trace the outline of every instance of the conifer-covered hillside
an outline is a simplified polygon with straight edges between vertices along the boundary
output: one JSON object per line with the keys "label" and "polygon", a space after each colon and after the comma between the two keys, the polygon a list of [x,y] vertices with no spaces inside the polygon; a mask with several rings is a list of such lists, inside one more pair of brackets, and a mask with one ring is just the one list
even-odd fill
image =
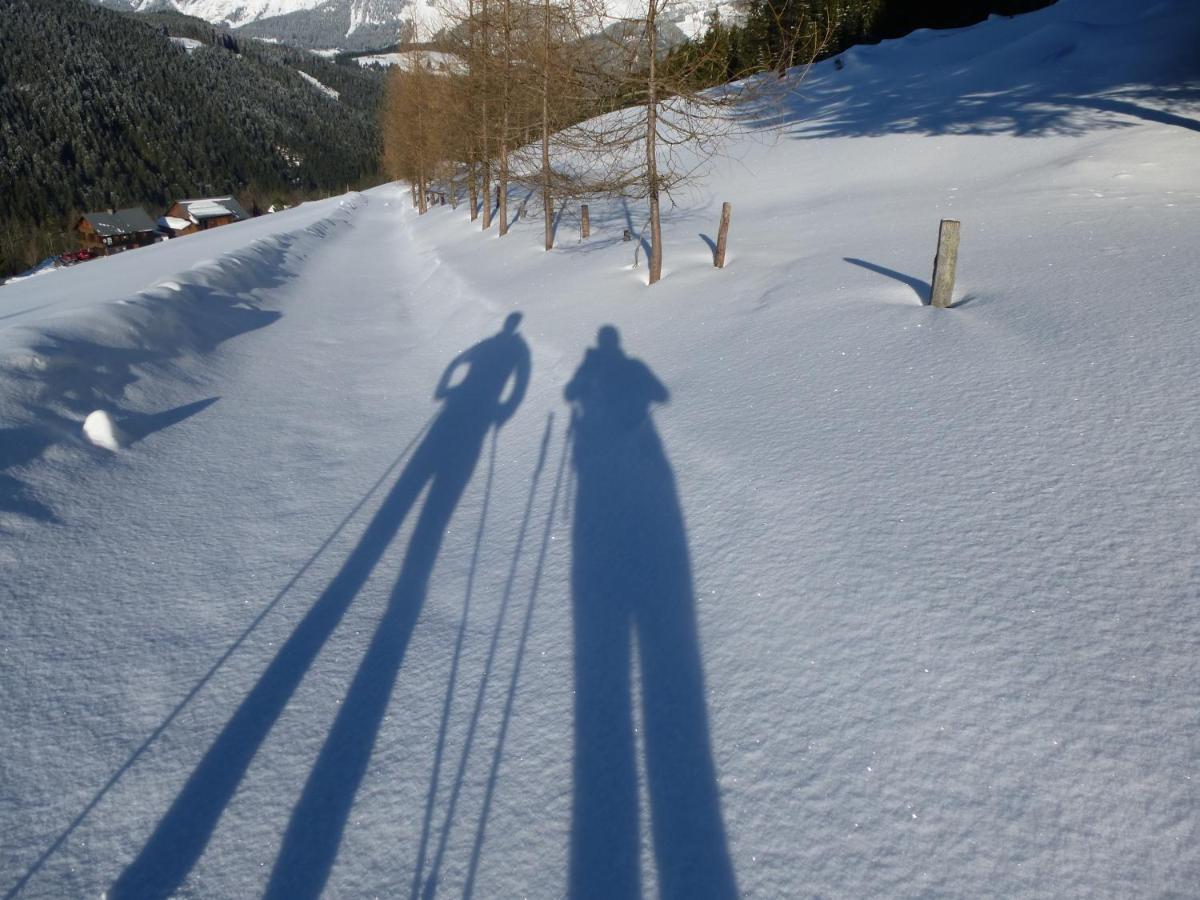
{"label": "conifer-covered hillside", "polygon": [[[72,215],[82,210],[143,204],[153,213],[178,197],[232,192],[244,194],[309,193],[363,183],[375,175],[378,155],[376,117],[381,79],[352,65],[336,65],[305,52],[237,38],[206,23],[176,15],[128,16],[79,0],[9,0],[0,37],[0,243],[0,273],[17,269],[64,244]],[[301,71],[338,92],[337,100],[304,79]],[[171,38],[190,38],[190,46]]]}

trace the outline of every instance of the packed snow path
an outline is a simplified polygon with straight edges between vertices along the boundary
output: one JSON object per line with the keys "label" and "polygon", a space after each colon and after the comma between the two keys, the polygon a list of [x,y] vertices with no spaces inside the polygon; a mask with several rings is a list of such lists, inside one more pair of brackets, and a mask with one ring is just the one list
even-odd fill
{"label": "packed snow path", "polygon": [[[191,397],[219,383],[221,394],[178,406],[180,421],[156,436],[161,449],[145,462],[131,453],[89,477],[107,479],[104,506],[58,535],[70,552],[41,571],[24,559],[12,609],[71,648],[43,670],[27,657],[19,665],[40,682],[11,724],[30,727],[22,743],[39,761],[8,755],[9,773],[45,771],[50,745],[80,778],[77,796],[90,815],[32,876],[24,893],[95,895],[133,848],[123,827],[104,840],[89,835],[119,807],[150,824],[166,810],[160,779],[169,769],[191,778],[110,896],[169,896],[184,885],[198,895],[236,895],[269,858],[252,845],[277,841],[294,799],[287,786],[303,776],[278,755],[320,750],[343,698],[329,692],[343,678],[353,679],[369,636],[391,641],[396,617],[415,616],[423,605],[394,580],[401,569],[424,581],[437,555],[439,573],[396,696],[422,695],[401,712],[380,717],[405,648],[382,647],[387,663],[368,657],[353,684],[384,692],[347,723],[330,772],[313,769],[312,791],[335,791],[338,806],[353,800],[343,755],[379,750],[360,793],[415,811],[398,819],[377,808],[381,831],[340,820],[323,833],[335,843],[278,872],[272,883],[280,896],[299,896],[331,867],[345,827],[344,855],[362,839],[380,850],[407,831],[429,846],[428,878],[436,878],[453,836],[453,874],[462,872],[462,841],[475,842],[484,822],[442,822],[440,805],[452,787],[430,778],[440,768],[448,775],[472,761],[475,776],[490,767],[513,660],[511,641],[488,654],[496,670],[487,684],[477,650],[523,629],[535,556],[547,557],[550,488],[539,481],[563,475],[563,430],[550,414],[513,438],[508,431],[488,437],[488,409],[472,401],[435,421],[434,387],[474,321],[481,339],[498,330],[505,313],[469,294],[427,254],[397,253],[400,191],[388,191],[309,258],[282,261],[301,272],[304,300],[188,373]],[[465,496],[423,498],[425,537],[400,534],[417,491],[460,479]],[[258,305],[286,302],[297,283],[253,291]],[[90,848],[75,880],[56,869],[80,847]],[[85,785],[105,785],[115,769],[122,775],[92,807]],[[551,385],[530,392],[563,419]],[[247,867],[233,878],[226,849],[240,846]],[[477,758],[459,763],[465,737],[478,732]],[[401,785],[385,758],[423,774]],[[180,542],[188,548],[192,571],[179,569]],[[166,697],[167,684],[203,688]],[[138,736],[162,735],[148,748],[128,739]],[[348,883],[371,891],[361,870]],[[46,821],[39,836],[49,845],[54,823]],[[78,729],[89,751],[69,740]],[[486,706],[473,696],[490,685]],[[515,748],[536,736],[514,735]],[[508,371],[492,377],[503,389]],[[413,302],[436,293],[439,303]]]}
{"label": "packed snow path", "polygon": [[[665,280],[649,291],[620,238],[628,210],[596,204],[591,242],[577,241],[568,210],[554,254],[540,252],[540,221],[520,222],[502,242],[446,207],[419,218],[395,186],[316,204],[0,288],[0,835],[3,897],[548,897],[1189,896],[1199,881],[1200,500],[1195,234],[1200,233],[1200,84],[1193,51],[1200,15],[1195,4],[1063,0],[1039,14],[854,51],[816,69],[779,142],[749,140],[668,219]],[[965,223],[955,310],[922,307],[938,217]],[[725,198],[735,202],[729,267],[716,273],[704,237]],[[96,410],[111,412],[114,453],[85,442],[82,424]]]}

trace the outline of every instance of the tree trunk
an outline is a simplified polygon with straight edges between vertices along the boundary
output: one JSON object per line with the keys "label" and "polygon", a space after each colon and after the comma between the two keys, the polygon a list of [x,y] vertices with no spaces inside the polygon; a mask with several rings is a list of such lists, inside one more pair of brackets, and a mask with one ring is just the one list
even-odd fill
{"label": "tree trunk", "polygon": [[554,238],[553,225],[553,205],[551,193],[549,140],[550,136],[549,105],[548,100],[550,71],[550,0],[543,0],[543,25],[544,29],[542,87],[541,179],[542,183],[542,196],[544,215],[544,249],[549,252],[553,247]]}
{"label": "tree trunk", "polygon": [[481,65],[481,165],[481,185],[484,204],[481,217],[483,231],[490,228],[492,219],[491,196],[491,172],[488,91],[488,61],[490,57],[490,38],[487,0],[481,2],[481,39],[480,56],[484,61]]}
{"label": "tree trunk", "polygon": [[478,200],[478,183],[476,167],[472,150],[472,158],[468,167],[468,187],[470,211],[470,220],[475,221],[478,216],[479,207]]}
{"label": "tree trunk", "polygon": [[509,169],[507,156],[510,119],[511,41],[511,0],[504,0],[502,25],[504,37],[503,41],[504,67],[502,74],[501,119],[499,142],[498,174],[499,178],[497,212],[499,219],[498,233],[501,237],[506,235],[508,231],[507,198]]}
{"label": "tree trunk", "polygon": [[650,217],[651,243],[649,258],[649,284],[653,285],[661,278],[662,262],[662,240],[660,218],[659,189],[656,155],[657,98],[656,63],[656,5],[660,0],[650,0],[647,15],[647,37],[650,51],[647,80],[646,147],[647,181]]}
{"label": "tree trunk", "polygon": [[[492,218],[492,204],[490,170],[490,161],[485,149],[481,163],[481,192],[483,203],[481,214],[482,230],[490,229]],[[483,137],[486,145],[488,138],[486,121],[487,111],[486,100],[483,105],[483,113],[485,121],[483,128]]]}

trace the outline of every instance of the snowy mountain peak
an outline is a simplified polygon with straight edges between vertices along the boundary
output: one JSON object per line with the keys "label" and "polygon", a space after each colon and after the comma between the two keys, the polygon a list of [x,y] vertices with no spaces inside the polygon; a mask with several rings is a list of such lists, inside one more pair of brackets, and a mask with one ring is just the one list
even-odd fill
{"label": "snowy mountain peak", "polygon": [[[253,36],[311,48],[374,49],[400,40],[427,39],[445,26],[445,15],[432,0],[95,0],[99,3],[137,12],[173,10],[217,24],[246,29]],[[723,17],[732,15],[732,0],[670,0],[662,18],[676,25],[685,35],[692,37],[702,32],[712,9],[721,9]],[[615,17],[630,16],[639,14],[640,0],[608,0],[609,14]]]}

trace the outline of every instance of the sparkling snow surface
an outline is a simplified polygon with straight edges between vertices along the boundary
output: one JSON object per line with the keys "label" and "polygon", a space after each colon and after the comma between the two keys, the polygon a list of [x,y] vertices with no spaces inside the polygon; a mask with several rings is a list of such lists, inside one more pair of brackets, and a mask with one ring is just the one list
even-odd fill
{"label": "sparkling snow surface", "polygon": [[[1200,882],[1200,479],[1195,442],[1200,422],[1200,81],[1196,3],[1063,0],[1043,12],[861,48],[813,68],[799,98],[763,115],[667,216],[664,281],[650,289],[621,230],[643,227],[642,207],[592,203],[592,239],[579,242],[577,206],[565,209],[548,255],[534,214],[500,240],[447,205],[419,217],[398,185],[320,202],[0,287],[0,890],[5,898],[530,896],[965,897],[1188,897]],[[956,310],[924,307],[939,218],[962,220]],[[723,200],[734,204],[728,264],[713,270],[709,245]],[[123,438],[115,453],[91,445],[82,422],[102,410]],[[502,396],[501,380],[523,372],[528,347],[528,390]],[[569,433],[566,387],[585,412]],[[513,310],[525,314],[514,336],[501,330]]]}

